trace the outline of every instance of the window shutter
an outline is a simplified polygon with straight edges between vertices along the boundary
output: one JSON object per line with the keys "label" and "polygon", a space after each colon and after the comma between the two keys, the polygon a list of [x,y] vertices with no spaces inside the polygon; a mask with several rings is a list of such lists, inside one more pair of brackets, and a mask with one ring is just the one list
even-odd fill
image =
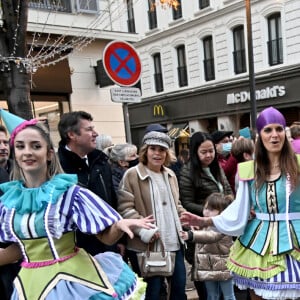
{"label": "window shutter", "polygon": [[104,87],[116,84],[110,79],[105,70],[103,65],[103,61],[102,60],[98,60],[97,62],[97,66],[94,67],[96,76],[96,85],[97,83],[100,87]]}

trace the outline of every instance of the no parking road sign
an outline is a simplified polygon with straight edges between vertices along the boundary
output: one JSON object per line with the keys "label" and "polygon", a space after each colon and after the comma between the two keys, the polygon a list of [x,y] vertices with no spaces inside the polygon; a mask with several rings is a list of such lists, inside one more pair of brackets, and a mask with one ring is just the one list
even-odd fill
{"label": "no parking road sign", "polygon": [[140,78],[141,72],[141,62],[139,57],[136,51],[133,46],[128,43],[121,41],[113,41],[108,44],[104,50],[103,57],[103,64],[106,72],[109,77],[117,84],[123,86],[132,86],[136,84]]}

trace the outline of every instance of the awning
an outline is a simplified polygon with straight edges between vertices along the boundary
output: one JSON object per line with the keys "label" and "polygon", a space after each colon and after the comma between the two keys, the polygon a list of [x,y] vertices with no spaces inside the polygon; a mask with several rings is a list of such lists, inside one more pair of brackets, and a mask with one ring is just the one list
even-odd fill
{"label": "awning", "polygon": [[67,58],[60,61],[53,65],[48,66],[44,68],[39,68],[36,73],[33,74],[32,79],[32,85],[31,92],[36,94],[55,93],[64,94],[62,93],[68,94],[72,93],[71,77],[70,76],[71,74],[68,60]]}
{"label": "awning", "polygon": [[170,129],[169,130],[167,134],[168,134],[171,139],[176,139],[182,137],[189,137],[190,135],[188,131],[187,132],[188,126],[187,122],[182,124],[176,124]]}

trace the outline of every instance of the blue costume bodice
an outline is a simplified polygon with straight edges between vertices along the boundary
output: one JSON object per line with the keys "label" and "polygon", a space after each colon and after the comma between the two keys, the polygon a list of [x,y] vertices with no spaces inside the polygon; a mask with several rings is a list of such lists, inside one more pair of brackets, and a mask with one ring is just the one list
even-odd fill
{"label": "blue costume bodice", "polygon": [[295,249],[294,243],[297,242],[296,248],[299,248],[300,232],[300,204],[300,189],[299,185],[294,191],[289,191],[288,184],[286,176],[280,176],[277,180],[264,183],[261,189],[256,193],[253,180],[252,179],[248,181],[251,207],[257,216],[247,223],[244,233],[239,239],[242,244],[246,247],[261,255],[265,254],[271,244],[271,250],[273,255],[285,253]]}

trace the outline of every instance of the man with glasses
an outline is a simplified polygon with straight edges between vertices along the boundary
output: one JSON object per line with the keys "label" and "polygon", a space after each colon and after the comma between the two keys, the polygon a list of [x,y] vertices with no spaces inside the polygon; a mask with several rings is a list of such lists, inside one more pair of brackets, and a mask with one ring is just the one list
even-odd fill
{"label": "man with glasses", "polygon": [[[82,111],[74,111],[62,115],[58,125],[58,129],[61,139],[58,150],[58,154],[60,162],[65,173],[74,174],[78,174],[78,181],[80,185],[87,188],[93,192],[116,209],[117,207],[117,198],[113,187],[111,169],[109,164],[107,155],[96,148],[96,138],[98,135],[92,123],[93,119],[89,113]],[[88,252],[93,255],[109,250],[112,251],[117,251],[116,245],[111,246],[107,246],[102,243],[94,236],[84,234],[78,231],[77,234],[77,243],[79,247],[83,248]]]}

